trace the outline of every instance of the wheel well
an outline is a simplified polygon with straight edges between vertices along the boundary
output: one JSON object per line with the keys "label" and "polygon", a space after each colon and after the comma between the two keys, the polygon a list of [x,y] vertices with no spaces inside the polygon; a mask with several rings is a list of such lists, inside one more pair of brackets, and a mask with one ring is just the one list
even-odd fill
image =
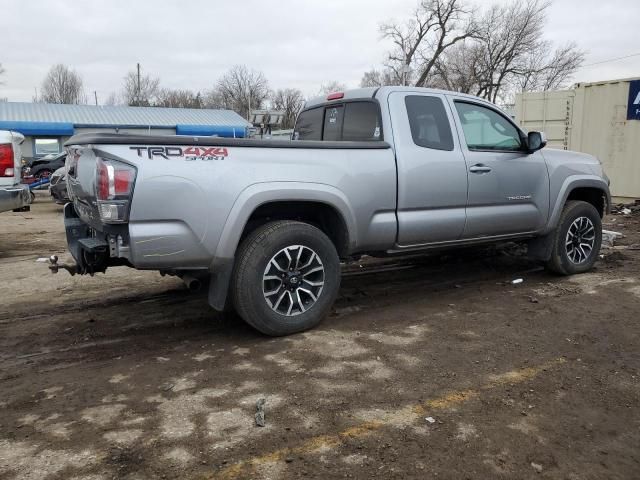
{"label": "wheel well", "polygon": [[349,236],[346,224],[341,214],[333,207],[322,202],[304,201],[278,201],[264,204],[258,207],[252,214],[246,224],[241,237],[240,242],[251,232],[265,223],[276,220],[295,220],[311,224],[323,231],[330,239],[336,248],[339,256],[343,258],[348,255],[349,245]]}
{"label": "wheel well", "polygon": [[567,199],[567,200],[580,200],[592,204],[598,211],[601,217],[603,217],[606,210],[606,197],[603,191],[597,188],[585,187],[579,187],[571,191]]}

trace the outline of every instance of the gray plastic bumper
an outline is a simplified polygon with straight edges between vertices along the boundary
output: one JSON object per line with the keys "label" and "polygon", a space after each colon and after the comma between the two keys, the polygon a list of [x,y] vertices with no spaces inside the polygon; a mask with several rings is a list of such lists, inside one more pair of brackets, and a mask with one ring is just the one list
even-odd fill
{"label": "gray plastic bumper", "polygon": [[20,209],[30,205],[31,201],[30,191],[27,185],[18,184],[14,186],[0,186],[0,210],[1,212]]}

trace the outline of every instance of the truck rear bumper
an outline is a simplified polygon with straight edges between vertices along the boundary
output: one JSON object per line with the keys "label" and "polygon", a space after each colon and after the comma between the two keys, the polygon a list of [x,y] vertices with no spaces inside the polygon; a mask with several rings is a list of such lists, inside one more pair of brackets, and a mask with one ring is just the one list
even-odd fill
{"label": "truck rear bumper", "polygon": [[87,273],[92,274],[98,272],[104,272],[108,265],[109,256],[108,249],[108,243],[103,239],[95,237],[91,228],[79,218],[72,204],[68,202],[64,208],[64,222],[67,240],[68,248],[73,257],[76,262],[77,268],[77,273],[83,274]]}
{"label": "truck rear bumper", "polygon": [[72,203],[67,203],[64,208],[64,219],[68,248],[76,263],[75,267],[64,266],[67,270],[82,274],[92,274],[105,271],[108,266],[127,265],[136,268],[171,272],[180,276],[190,272],[201,272],[210,276],[208,297],[210,305],[217,310],[223,310],[227,302],[227,295],[233,268],[233,258],[225,259],[215,259],[209,264],[211,257],[182,222],[166,222],[137,225],[129,225],[129,233],[127,242],[123,244],[121,236],[96,231],[79,217]]}
{"label": "truck rear bumper", "polygon": [[20,209],[30,205],[31,199],[30,191],[27,185],[20,184],[13,186],[0,186],[0,211],[4,212],[5,211]]}
{"label": "truck rear bumper", "polygon": [[79,215],[73,203],[67,203],[64,208],[64,220],[68,247],[78,266],[78,273],[91,273],[105,270],[107,266],[126,265],[139,269],[167,271],[182,270],[209,270],[212,255],[206,251],[196,236],[183,222],[178,220],[168,221],[136,222],[114,225],[91,224]]}

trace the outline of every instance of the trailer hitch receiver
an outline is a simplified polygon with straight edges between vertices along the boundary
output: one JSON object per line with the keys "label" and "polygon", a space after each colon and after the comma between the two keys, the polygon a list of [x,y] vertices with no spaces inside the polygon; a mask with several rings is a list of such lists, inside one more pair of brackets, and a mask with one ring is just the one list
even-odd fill
{"label": "trailer hitch receiver", "polygon": [[52,273],[58,273],[59,269],[63,269],[67,271],[70,275],[74,276],[77,272],[77,265],[73,264],[74,265],[62,264],[58,264],[58,257],[55,255],[51,255],[49,259],[50,263],[49,268]]}

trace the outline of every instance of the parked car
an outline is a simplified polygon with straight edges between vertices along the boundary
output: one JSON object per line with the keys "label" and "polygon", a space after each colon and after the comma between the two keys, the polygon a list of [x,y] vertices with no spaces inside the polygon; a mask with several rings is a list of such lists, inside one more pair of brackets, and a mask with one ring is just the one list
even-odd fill
{"label": "parked car", "polygon": [[31,201],[31,195],[28,187],[20,183],[21,177],[20,173],[21,169],[21,145],[25,137],[18,133],[4,130],[0,130],[0,212],[12,210],[29,210]]}
{"label": "parked car", "polygon": [[66,151],[48,158],[39,159],[32,161],[31,165],[24,169],[24,175],[27,176],[33,177],[37,180],[50,177],[53,172],[64,166],[66,157]]}
{"label": "parked car", "polygon": [[312,328],[328,314],[340,287],[340,261],[348,261],[361,255],[388,256],[515,240],[527,242],[529,255],[544,262],[549,270],[566,276],[590,270],[597,259],[601,244],[601,219],[610,206],[609,182],[598,159],[586,154],[553,149],[541,150],[547,145],[543,133],[523,131],[500,109],[483,99],[459,93],[412,87],[385,87],[354,90],[314,99],[306,103],[296,122],[292,141],[107,134],[84,134],[68,140],[67,185],[71,201],[64,209],[68,246],[77,264],[65,267],[82,274],[104,271],[114,264],[178,275],[190,283],[199,276],[210,277],[208,301],[213,308],[223,310],[228,299],[241,317],[258,330],[269,335],[284,335]]}
{"label": "parked car", "polygon": [[56,203],[61,204],[65,204],[70,201],[67,193],[66,176],[66,172],[64,166],[55,171],[50,177],[50,183],[49,190],[51,195]]}

